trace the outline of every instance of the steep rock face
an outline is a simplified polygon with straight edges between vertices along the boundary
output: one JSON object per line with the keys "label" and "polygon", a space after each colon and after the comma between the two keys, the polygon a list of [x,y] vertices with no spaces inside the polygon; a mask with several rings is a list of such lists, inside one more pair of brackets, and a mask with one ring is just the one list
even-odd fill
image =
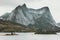
{"label": "steep rock face", "polygon": [[54,24],[56,24],[53,18],[52,17],[52,16],[48,7],[44,7],[40,9],[35,9],[27,8],[25,4],[24,5],[16,7],[11,13],[10,15],[9,13],[9,15],[6,20],[7,20],[17,23],[21,24],[32,27],[33,26],[43,28],[47,29],[45,28],[47,28],[51,30],[52,28],[54,30],[56,25]]}
{"label": "steep rock face", "polygon": [[[35,10],[35,9],[29,9],[26,7],[26,5],[23,5],[23,6],[19,6],[14,10],[12,12],[7,19],[6,19],[11,21],[13,20],[13,21],[15,20],[18,23],[19,22],[19,23],[22,22],[22,24],[24,24],[27,25],[32,22],[32,25],[35,22],[34,20],[35,20],[39,18],[42,16],[42,17],[45,16],[45,18],[49,19],[50,21],[54,22],[53,18],[52,17],[48,7],[44,7],[40,9]],[[19,21],[21,21],[19,22]],[[26,21],[27,21],[27,22]],[[26,23],[25,23],[26,22]]]}

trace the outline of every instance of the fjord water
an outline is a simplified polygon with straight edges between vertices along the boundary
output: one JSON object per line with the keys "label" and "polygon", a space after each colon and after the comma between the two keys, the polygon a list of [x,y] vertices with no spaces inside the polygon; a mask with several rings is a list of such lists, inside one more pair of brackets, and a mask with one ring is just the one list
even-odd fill
{"label": "fjord water", "polygon": [[[40,34],[28,33],[15,33],[19,35],[9,36],[0,36],[0,40],[60,40],[60,34]],[[6,33],[0,33],[1,34],[8,34]]]}

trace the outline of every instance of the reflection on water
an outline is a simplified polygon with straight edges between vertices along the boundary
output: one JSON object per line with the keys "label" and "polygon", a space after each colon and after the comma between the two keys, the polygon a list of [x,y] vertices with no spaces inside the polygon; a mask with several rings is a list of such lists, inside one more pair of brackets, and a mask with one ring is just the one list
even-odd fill
{"label": "reflection on water", "polygon": [[[15,33],[20,35],[8,36],[0,36],[0,40],[60,40],[60,34],[55,35],[57,34],[51,34],[50,35],[48,34],[46,35],[44,34],[45,35],[41,34],[37,35],[39,34],[29,33]],[[0,33],[1,34],[6,34],[4,33]]]}

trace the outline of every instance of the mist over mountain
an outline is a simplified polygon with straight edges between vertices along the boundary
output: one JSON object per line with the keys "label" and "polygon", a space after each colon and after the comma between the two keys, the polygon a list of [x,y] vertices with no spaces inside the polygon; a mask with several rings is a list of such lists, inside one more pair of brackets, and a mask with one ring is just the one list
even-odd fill
{"label": "mist over mountain", "polygon": [[[27,8],[25,4],[21,6],[20,5],[15,8],[10,14],[6,14],[0,17],[4,20],[5,20],[17,23],[30,27],[34,27],[43,29],[44,30],[55,30],[56,28],[56,23],[52,16],[50,11],[48,7],[43,7],[39,9],[37,9]],[[8,16],[5,16],[6,15]]]}
{"label": "mist over mountain", "polygon": [[0,19],[6,20],[7,18],[10,14],[11,13],[6,13],[0,17]]}

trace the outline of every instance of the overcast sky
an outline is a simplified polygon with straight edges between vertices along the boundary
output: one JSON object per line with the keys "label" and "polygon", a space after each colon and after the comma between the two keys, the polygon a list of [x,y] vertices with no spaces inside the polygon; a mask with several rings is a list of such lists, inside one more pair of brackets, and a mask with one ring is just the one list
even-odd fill
{"label": "overcast sky", "polygon": [[52,15],[56,22],[60,22],[60,0],[0,0],[0,16],[7,12],[11,12],[15,7],[19,5],[23,5],[25,3],[26,4],[28,8],[32,8],[36,9],[46,6],[48,6],[50,10]]}

